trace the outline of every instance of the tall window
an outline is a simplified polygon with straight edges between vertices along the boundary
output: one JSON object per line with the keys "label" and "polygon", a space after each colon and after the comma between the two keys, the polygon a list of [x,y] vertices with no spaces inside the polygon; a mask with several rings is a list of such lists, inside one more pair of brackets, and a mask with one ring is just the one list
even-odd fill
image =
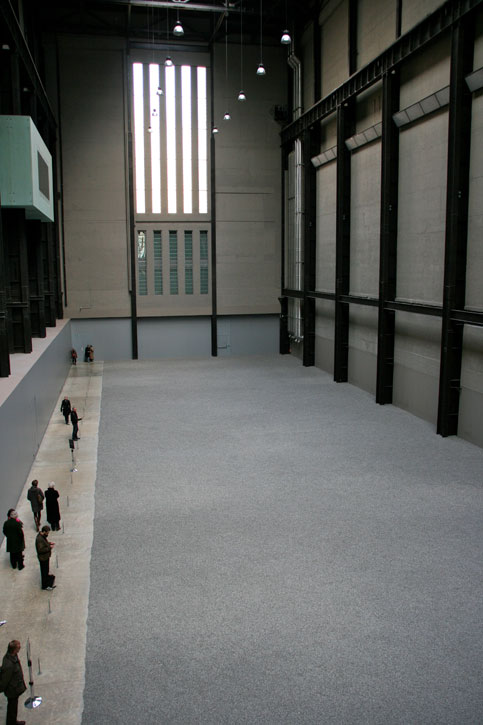
{"label": "tall window", "polygon": [[185,257],[185,294],[193,294],[193,231],[184,231]]}
{"label": "tall window", "polygon": [[170,272],[170,294],[177,295],[178,293],[178,254],[177,231],[169,231],[169,250]]}
{"label": "tall window", "polygon": [[139,295],[147,295],[147,266],[146,243],[146,231],[138,231],[137,249],[138,263],[138,291]]}
{"label": "tall window", "polygon": [[204,66],[191,67],[187,65],[166,67],[155,63],[133,63],[133,104],[136,214],[154,213],[171,215],[178,214],[208,214],[208,134],[207,111],[207,72]]}
{"label": "tall window", "polygon": [[162,264],[162,236],[161,231],[155,230],[153,233],[153,242],[154,264],[154,294],[163,294],[163,279],[162,275],[163,271]]}
{"label": "tall window", "polygon": [[200,232],[200,294],[208,294],[208,233],[205,229]]}

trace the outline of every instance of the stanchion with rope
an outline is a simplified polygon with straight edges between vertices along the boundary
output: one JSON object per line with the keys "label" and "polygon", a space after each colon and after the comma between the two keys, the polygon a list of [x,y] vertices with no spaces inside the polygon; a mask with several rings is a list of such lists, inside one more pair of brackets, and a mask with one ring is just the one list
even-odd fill
{"label": "stanchion with rope", "polygon": [[77,470],[74,452],[75,450],[75,443],[73,438],[69,439],[69,447],[71,451],[72,467],[70,470],[72,474],[72,472],[77,472]]}
{"label": "stanchion with rope", "polygon": [[34,691],[34,685],[32,669],[31,650],[30,645],[30,641],[31,640],[27,639],[27,657],[29,673],[29,677],[30,695],[25,702],[25,707],[28,709],[35,709],[42,704],[42,696],[35,696]]}

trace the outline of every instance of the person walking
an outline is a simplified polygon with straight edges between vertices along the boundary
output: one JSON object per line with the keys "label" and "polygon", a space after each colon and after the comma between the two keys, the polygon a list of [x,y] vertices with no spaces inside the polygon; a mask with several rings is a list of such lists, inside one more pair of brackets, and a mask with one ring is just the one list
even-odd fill
{"label": "person walking", "polygon": [[75,366],[77,362],[77,356],[78,358],[77,352],[73,347],[71,351],[71,355],[72,365],[74,365]]}
{"label": "person walking", "polygon": [[22,668],[19,659],[18,654],[21,648],[21,643],[17,640],[11,640],[8,645],[6,654],[3,658],[1,671],[0,684],[0,689],[5,695],[7,699],[7,706],[6,725],[25,725],[25,721],[17,721],[18,709],[18,698],[25,692],[27,688],[24,680]]}
{"label": "person walking", "polygon": [[91,345],[89,345],[89,362],[93,362],[94,360],[94,347]]}
{"label": "person walking", "polygon": [[71,413],[71,404],[70,400],[66,397],[65,396],[61,404],[60,410],[62,414],[63,414],[65,419],[65,422],[68,426],[69,422],[69,417]]}
{"label": "person walking", "polygon": [[39,488],[38,484],[38,480],[34,479],[31,484],[31,488],[28,490],[27,497],[31,504],[31,505],[37,532],[40,528],[41,517],[41,513],[43,509],[43,504],[44,496],[43,491]]}
{"label": "person walking", "polygon": [[86,345],[84,353],[84,362],[90,362],[90,350],[91,346],[89,344],[87,345]]}
{"label": "person walking", "polygon": [[23,524],[19,518],[15,509],[9,509],[8,513],[8,517],[3,526],[3,533],[6,539],[6,549],[10,556],[11,568],[21,570],[24,568],[24,557],[23,552],[25,549],[25,541],[23,529]]}
{"label": "person walking", "polygon": [[78,422],[83,418],[79,418],[75,407],[73,407],[71,413],[71,420],[73,427],[73,434],[72,436],[73,440],[79,440],[78,433]]}
{"label": "person walking", "polygon": [[41,530],[37,535],[35,543],[40,566],[41,576],[41,585],[42,589],[51,591],[56,585],[54,584],[55,576],[49,573],[49,567],[52,550],[55,545],[53,542],[48,541],[48,536],[51,529],[49,525],[44,525]]}
{"label": "person walking", "polygon": [[59,493],[55,488],[55,483],[51,481],[45,493],[46,511],[46,518],[53,531],[61,530],[59,524],[61,518],[58,499],[59,499]]}

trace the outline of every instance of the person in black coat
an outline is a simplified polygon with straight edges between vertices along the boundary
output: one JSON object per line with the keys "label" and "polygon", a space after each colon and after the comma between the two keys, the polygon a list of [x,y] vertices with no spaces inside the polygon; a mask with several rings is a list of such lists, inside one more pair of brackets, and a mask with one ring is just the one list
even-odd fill
{"label": "person in black coat", "polygon": [[24,569],[24,557],[23,552],[25,549],[25,541],[23,529],[23,523],[21,522],[15,509],[9,509],[8,513],[8,517],[3,526],[3,533],[6,538],[6,549],[10,556],[10,560],[12,568],[20,570]]}
{"label": "person in black coat", "polygon": [[64,416],[66,425],[67,424],[69,424],[69,416],[71,413],[71,405],[70,400],[66,397],[65,396],[61,404],[60,410]]}
{"label": "person in black coat", "polygon": [[18,697],[25,692],[27,688],[24,680],[22,668],[18,656],[22,644],[17,640],[12,640],[8,645],[7,651],[2,662],[0,684],[0,689],[5,695],[8,700],[6,721],[7,725],[25,725],[25,720],[17,721],[18,707]]}
{"label": "person in black coat", "polygon": [[46,517],[53,531],[61,530],[59,525],[61,516],[60,513],[58,500],[59,498],[59,493],[55,488],[54,482],[51,482],[45,492],[46,510]]}
{"label": "person in black coat", "polygon": [[71,420],[73,427],[73,440],[79,440],[78,433],[78,422],[83,418],[79,418],[75,407],[73,407],[71,413]]}

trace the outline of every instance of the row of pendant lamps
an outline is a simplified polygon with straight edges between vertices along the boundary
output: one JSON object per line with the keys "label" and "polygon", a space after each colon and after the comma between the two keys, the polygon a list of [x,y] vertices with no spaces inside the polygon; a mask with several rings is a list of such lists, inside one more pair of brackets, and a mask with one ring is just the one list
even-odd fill
{"label": "row of pendant lamps", "polygon": [[[181,22],[179,18],[179,10],[177,13],[177,19],[172,32],[177,37],[182,37],[184,34],[184,30]],[[292,41],[290,33],[288,29],[285,29],[282,33],[281,39],[280,41],[282,45],[290,45]],[[262,76],[266,75],[266,70],[262,59],[261,59],[256,72],[257,76]],[[244,91],[240,90],[237,101],[243,102],[246,101],[246,95]],[[165,60],[164,66],[168,67],[173,66],[173,62],[170,56],[168,55]],[[226,111],[223,117],[223,120],[227,121],[231,119],[230,112]],[[164,95],[162,89],[159,87],[157,92],[158,96]],[[218,129],[215,125],[212,129],[212,133],[214,134],[218,133]],[[262,20],[262,13],[260,13],[260,23]],[[151,132],[151,126],[150,125],[147,132]],[[157,114],[154,110],[152,116],[157,115]],[[262,46],[260,50],[262,54]],[[262,38],[262,32],[260,37]]]}

